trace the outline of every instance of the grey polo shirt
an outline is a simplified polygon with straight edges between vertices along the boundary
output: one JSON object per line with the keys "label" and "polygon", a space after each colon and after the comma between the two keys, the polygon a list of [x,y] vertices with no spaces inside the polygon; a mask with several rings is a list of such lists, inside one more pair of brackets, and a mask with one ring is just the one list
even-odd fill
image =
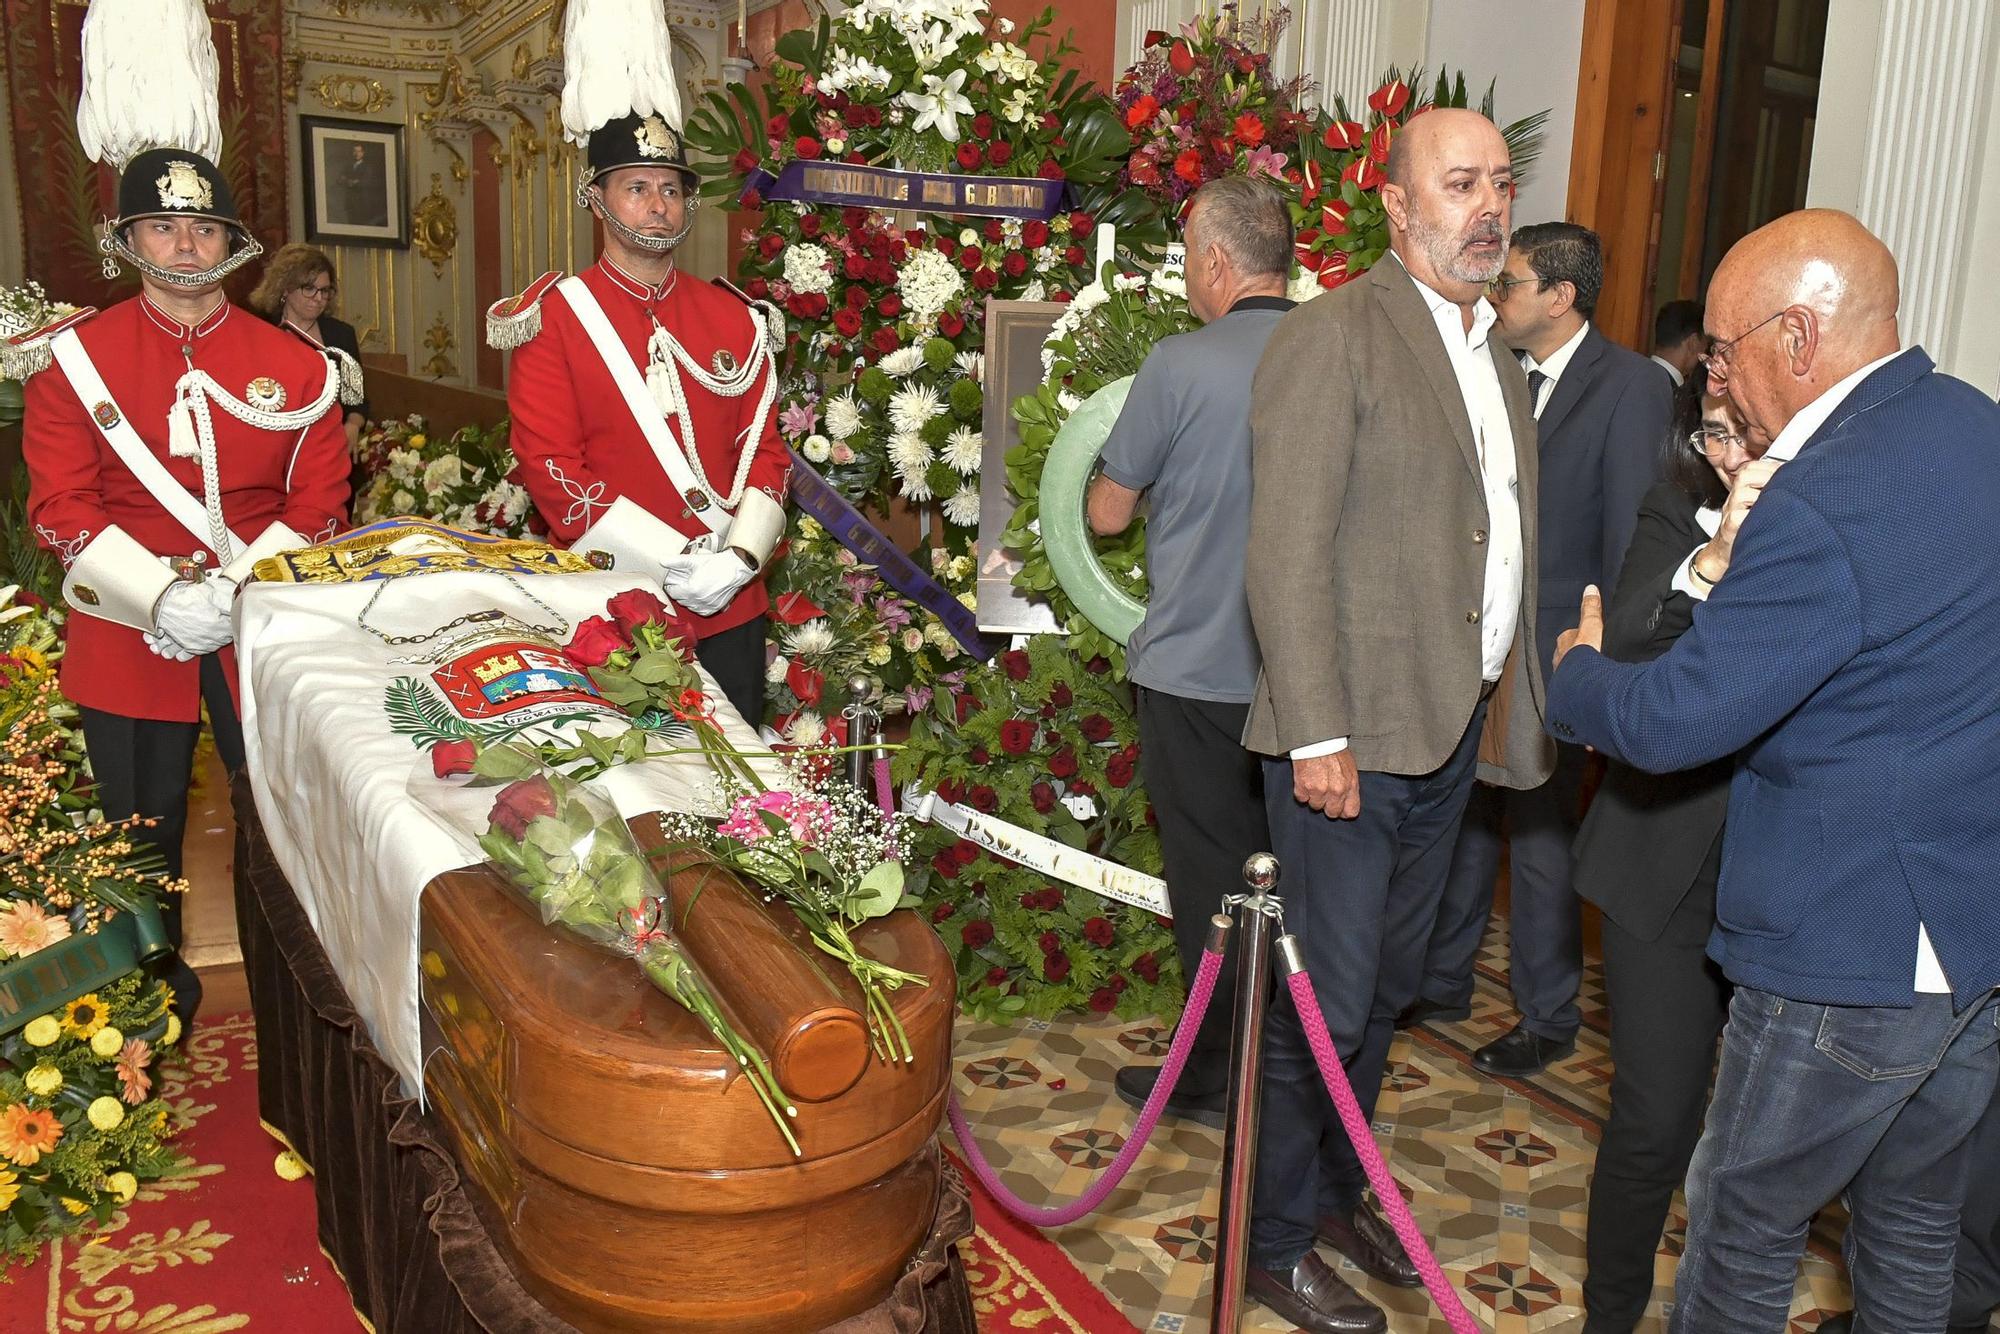
{"label": "grey polo shirt", "polygon": [[1102,454],[1102,473],[1121,486],[1150,493],[1145,554],[1150,590],[1146,615],[1127,646],[1128,671],[1133,682],[1164,693],[1211,702],[1246,703],[1252,700],[1260,663],[1243,583],[1252,491],[1250,413],[1253,377],[1267,341],[1292,302],[1275,296],[1239,300],[1225,316],[1197,330],[1164,339],[1147,355]]}

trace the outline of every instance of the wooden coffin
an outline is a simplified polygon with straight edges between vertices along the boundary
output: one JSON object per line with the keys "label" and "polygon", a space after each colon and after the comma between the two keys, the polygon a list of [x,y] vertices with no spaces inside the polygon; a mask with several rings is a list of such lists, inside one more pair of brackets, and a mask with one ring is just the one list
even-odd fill
{"label": "wooden coffin", "polygon": [[[903,911],[861,928],[856,937],[869,955],[931,979],[893,994],[917,1058],[889,1065],[868,1055],[859,994],[844,969],[813,948],[789,910],[765,904],[732,876],[680,849],[654,859],[681,915],[699,892],[683,937],[743,1031],[761,1044],[797,1102],[795,1159],[754,1094],[704,1028],[652,986],[630,961],[602,953],[543,923],[483,867],[448,873],[424,889],[421,926],[426,1093],[452,1135],[488,1222],[526,1288],[581,1330],[815,1331],[880,1302],[931,1226],[941,1170],[935,1139],[945,1109],[955,997],[953,965],[937,935],[915,914]],[[633,822],[641,847],[661,846],[656,821]]]}

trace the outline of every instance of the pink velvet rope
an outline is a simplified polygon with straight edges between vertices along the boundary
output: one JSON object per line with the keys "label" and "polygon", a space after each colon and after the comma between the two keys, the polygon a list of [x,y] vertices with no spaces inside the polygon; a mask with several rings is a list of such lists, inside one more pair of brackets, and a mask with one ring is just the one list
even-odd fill
{"label": "pink velvet rope", "polygon": [[878,805],[885,815],[893,815],[897,809],[893,791],[889,759],[879,756],[871,763],[875,782],[875,794]]}
{"label": "pink velvet rope", "polygon": [[955,1091],[949,1096],[948,1117],[970,1168],[989,1194],[1014,1216],[1041,1228],[1058,1227],[1077,1221],[1092,1212],[1115,1190],[1146,1144],[1176,1086],[1209,1003],[1222,962],[1222,955],[1211,950],[1203,953],[1189,999],[1156,1082],[1132,1132],[1117,1157],[1085,1192],[1065,1206],[1037,1206],[1024,1201],[1007,1189],[984,1156],[974,1138]]}
{"label": "pink velvet rope", "polygon": [[1455,1334],[1479,1334],[1479,1328],[1462,1303],[1427,1244],[1382,1157],[1336,1053],[1308,975],[1302,971],[1291,975],[1287,983],[1324,1081],[1348,1137],[1387,1217],[1435,1303]]}

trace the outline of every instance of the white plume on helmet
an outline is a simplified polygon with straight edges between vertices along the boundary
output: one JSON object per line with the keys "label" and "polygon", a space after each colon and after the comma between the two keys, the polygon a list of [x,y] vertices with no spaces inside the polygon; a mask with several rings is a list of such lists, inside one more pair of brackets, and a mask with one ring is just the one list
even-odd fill
{"label": "white plume on helmet", "polygon": [[563,35],[565,72],[560,112],[566,138],[575,143],[584,144],[593,130],[627,114],[658,114],[676,133],[683,127],[680,94],[674,71],[663,0],[570,0]]}
{"label": "white plume on helmet", "polygon": [[78,138],[89,157],[121,171],[132,158],[151,148],[173,148],[200,154],[212,164],[220,163],[222,144],[217,90],[219,66],[208,17],[200,0],[91,0],[82,27],[82,94],[77,114]]}

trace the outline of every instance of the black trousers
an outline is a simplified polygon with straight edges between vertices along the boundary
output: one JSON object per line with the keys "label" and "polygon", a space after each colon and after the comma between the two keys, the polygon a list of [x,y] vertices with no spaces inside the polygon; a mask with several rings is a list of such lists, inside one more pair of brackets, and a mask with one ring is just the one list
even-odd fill
{"label": "black trousers", "polygon": [[[79,709],[99,804],[109,820],[148,817],[157,823],[136,833],[136,840],[152,844],[164,858],[169,876],[181,875],[193,754],[200,730],[200,724],[134,718],[89,708]],[[240,722],[218,656],[209,654],[200,660],[200,685],[221,760],[232,775],[244,765],[244,748]],[[185,1027],[191,1025],[201,997],[201,983],[178,953],[183,941],[183,903],[177,894],[162,900],[162,917],[167,935],[176,952],[159,963],[158,974],[174,990],[174,1009]]]}
{"label": "black trousers", "polygon": [[1600,1141],[1589,1194],[1584,1291],[1588,1334],[1629,1334],[1643,1316],[1654,1286],[1655,1258],[1674,1192],[1682,1185],[1702,1127],[1719,1037],[1726,1019],[1730,985],[1704,951],[1714,924],[1714,904],[1722,841],[1719,833],[1697,878],[1657,940],[1643,940],[1624,930],[1606,914],[1601,925],[1613,1065],[1609,1117]]}
{"label": "black trousers", "polygon": [[[1212,916],[1221,910],[1223,895],[1243,890],[1242,872],[1245,859],[1272,846],[1264,804],[1262,762],[1240,742],[1249,706],[1190,699],[1135,685],[1141,747],[1140,770],[1156,815],[1177,951],[1190,985],[1199,965]],[[1196,1096],[1220,1091],[1228,1084],[1230,1034],[1235,1005],[1238,950],[1228,953],[1178,1088]]]}
{"label": "black trousers", "polygon": [[744,624],[698,640],[696,646],[696,658],[715,680],[735,708],[754,731],[763,724],[766,655],[765,646],[769,619],[761,615]]}

